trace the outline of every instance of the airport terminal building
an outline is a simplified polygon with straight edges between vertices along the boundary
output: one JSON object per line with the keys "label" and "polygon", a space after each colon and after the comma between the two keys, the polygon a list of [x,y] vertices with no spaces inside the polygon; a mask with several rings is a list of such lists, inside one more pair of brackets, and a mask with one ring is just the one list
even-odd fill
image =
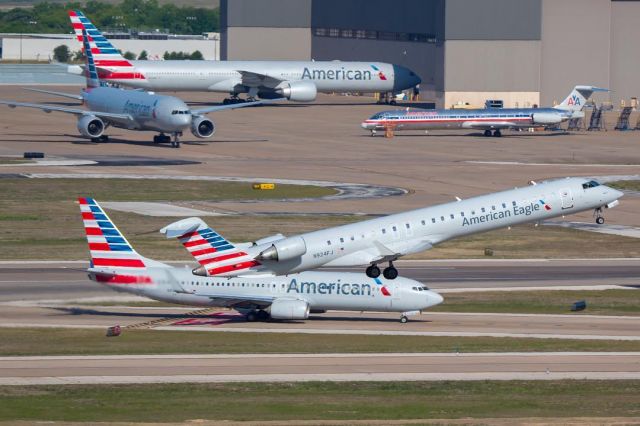
{"label": "airport terminal building", "polygon": [[462,102],[481,107],[486,99],[503,99],[506,106],[550,105],[563,100],[575,84],[591,84],[612,89],[610,100],[617,106],[633,97],[640,97],[640,56],[635,45],[640,36],[640,0],[397,0],[392,2],[385,0],[221,0],[221,59],[238,60],[247,59],[352,60],[391,62],[409,67],[418,73],[423,81],[420,87],[421,99],[434,101],[438,107],[449,107]]}

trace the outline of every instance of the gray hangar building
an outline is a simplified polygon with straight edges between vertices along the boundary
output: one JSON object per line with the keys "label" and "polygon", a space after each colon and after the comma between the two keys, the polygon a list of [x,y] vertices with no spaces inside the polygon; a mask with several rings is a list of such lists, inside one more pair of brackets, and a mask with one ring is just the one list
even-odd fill
{"label": "gray hangar building", "polygon": [[486,99],[503,99],[506,106],[550,105],[562,101],[576,84],[591,84],[613,90],[609,95],[599,95],[598,100],[611,100],[616,106],[632,97],[640,97],[640,56],[637,45],[640,35],[640,0],[287,0],[221,0],[221,58],[232,60],[351,60],[391,62],[411,68],[421,76],[420,95],[423,100],[435,102],[439,108],[464,103],[481,106]]}

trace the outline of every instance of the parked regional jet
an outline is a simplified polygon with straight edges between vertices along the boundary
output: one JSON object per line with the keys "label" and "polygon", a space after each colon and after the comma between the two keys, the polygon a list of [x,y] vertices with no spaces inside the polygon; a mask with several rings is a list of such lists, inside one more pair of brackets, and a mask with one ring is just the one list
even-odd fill
{"label": "parked regional jet", "polygon": [[392,262],[402,257],[427,250],[440,243],[454,238],[530,222],[537,222],[557,217],[594,209],[598,224],[604,224],[603,209],[616,206],[623,193],[592,180],[581,178],[563,178],[523,187],[365,221],[287,237],[279,234],[250,244],[233,244],[209,228],[198,218],[184,219],[161,230],[169,237],[177,237],[196,258],[201,266],[192,271],[195,276],[243,277],[292,274],[325,266],[349,266],[368,265],[366,275],[374,279],[380,276],[379,264],[389,262],[383,273],[385,279],[394,280],[399,274]]}
{"label": "parked regional jet", "polygon": [[[103,133],[110,126],[132,130],[153,131],[161,132],[153,138],[154,143],[170,142],[175,149],[180,147],[179,138],[185,129],[190,128],[193,135],[199,138],[210,138],[216,130],[214,122],[203,115],[217,111],[261,104],[271,101],[261,101],[248,104],[213,106],[195,110],[191,110],[181,99],[171,96],[164,96],[137,90],[126,90],[110,87],[102,86],[98,76],[86,31],[82,30],[86,55],[86,89],[79,95],[36,89],[29,90],[80,100],[88,106],[88,110],[49,105],[0,100],[0,104],[5,104],[12,108],[19,107],[38,108],[48,113],[54,111],[78,115],[77,128],[80,134],[96,142],[107,142],[109,137]],[[173,141],[167,134],[173,135]]]}
{"label": "parked regional jet", "polygon": [[386,279],[370,278],[362,274],[335,272],[305,272],[284,277],[262,276],[234,278],[211,277],[195,277],[189,268],[176,268],[144,257],[137,253],[96,201],[85,197],[78,200],[91,256],[91,262],[88,271],[90,279],[118,291],[126,292],[165,302],[195,306],[216,306],[232,308],[244,314],[248,321],[265,320],[269,318],[289,320],[307,319],[310,312],[323,312],[330,309],[354,311],[380,311],[401,313],[401,322],[407,322],[407,316],[441,303],[443,298],[420,283],[413,280],[403,278],[392,282]]}
{"label": "parked regional jet", "polygon": [[[100,78],[108,82],[135,88],[158,91],[204,91],[228,93],[233,97],[224,100],[226,104],[240,101],[238,95],[246,93],[251,101],[257,97],[270,99],[284,97],[293,101],[307,102],[315,100],[317,93],[354,92],[398,93],[418,85],[422,81],[414,72],[404,67],[386,63],[370,62],[314,61],[230,61],[136,60],[130,61],[124,58],[80,10],[71,10],[69,15],[78,39],[81,43],[83,29],[88,32]],[[70,67],[68,71],[81,73],[79,67]]]}
{"label": "parked regional jet", "polygon": [[502,129],[541,127],[554,126],[571,119],[584,117],[582,110],[586,102],[595,91],[609,91],[605,89],[588,86],[576,86],[569,96],[558,106],[551,108],[523,108],[507,109],[497,108],[475,109],[406,110],[396,110],[380,112],[375,114],[361,124],[362,129],[370,130],[373,137],[378,130],[385,130],[389,128],[394,131],[405,130],[425,130],[458,128],[484,130],[484,136],[491,136],[500,137]]}

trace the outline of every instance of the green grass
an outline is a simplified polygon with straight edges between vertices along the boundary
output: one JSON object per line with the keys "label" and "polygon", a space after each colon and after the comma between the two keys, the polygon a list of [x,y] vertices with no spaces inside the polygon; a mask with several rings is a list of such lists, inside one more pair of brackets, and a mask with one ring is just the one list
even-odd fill
{"label": "green grass", "polygon": [[[594,315],[640,315],[640,291],[634,290],[620,290],[586,291],[531,291],[448,293],[444,295],[445,299],[444,303],[429,310],[445,312],[494,313],[562,314],[579,315],[583,314]],[[584,299],[587,303],[587,309],[581,312],[571,313],[570,308],[573,303]]]}
{"label": "green grass", "polygon": [[307,185],[276,185],[275,190],[254,190],[250,182],[228,182],[157,179],[41,179],[7,178],[0,181],[0,199],[7,202],[51,202],[66,201],[72,204],[79,196],[89,196],[100,201],[207,201],[319,197],[336,194],[336,189]]}
{"label": "green grass", "polygon": [[28,328],[22,329],[0,328],[0,356],[45,355],[108,355],[131,354],[179,354],[290,353],[395,353],[400,351],[409,353],[432,352],[450,353],[455,352],[469,352],[596,351],[640,351],[640,341],[617,341],[505,338],[477,337],[332,335],[273,333],[247,333],[192,331],[188,332],[149,330],[124,330],[120,337],[105,338],[106,329],[60,329]]}
{"label": "green grass", "polygon": [[29,163],[33,163],[34,161],[32,160],[20,158],[16,158],[10,157],[12,158],[6,157],[0,157],[0,165],[21,164]]}
{"label": "green grass", "polygon": [[540,417],[554,419],[572,417],[630,417],[640,415],[640,381],[565,381],[411,382],[346,382],[199,384],[126,385],[4,387],[0,389],[0,420],[80,422],[179,422],[196,419],[249,421],[286,420],[341,420],[450,419],[515,418]]}
{"label": "green grass", "polygon": [[631,180],[629,181],[622,181],[610,182],[606,185],[620,190],[639,191],[640,191],[640,181],[636,180]]}

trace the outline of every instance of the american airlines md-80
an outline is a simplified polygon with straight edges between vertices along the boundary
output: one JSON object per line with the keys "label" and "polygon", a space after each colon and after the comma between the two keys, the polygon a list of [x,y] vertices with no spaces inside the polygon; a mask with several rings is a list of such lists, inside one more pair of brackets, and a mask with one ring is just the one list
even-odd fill
{"label": "american airlines md-80", "polygon": [[[100,78],[108,82],[130,87],[156,91],[204,91],[228,93],[233,97],[225,99],[225,103],[240,101],[237,95],[246,93],[250,99],[259,98],[286,98],[293,101],[308,102],[315,100],[317,93],[347,92],[396,93],[415,86],[422,81],[413,71],[401,66],[377,62],[305,61],[194,61],[170,60],[156,61],[146,60],[128,61],[79,10],[71,10],[69,14],[77,38],[81,42],[83,29],[88,32]],[[79,67],[70,67],[70,70],[80,71]]]}
{"label": "american airlines md-80", "polygon": [[402,257],[427,250],[440,243],[454,238],[530,222],[536,222],[593,209],[599,224],[604,224],[603,209],[616,206],[623,193],[592,180],[581,178],[563,178],[523,187],[355,223],[287,237],[275,235],[253,244],[233,245],[214,232],[202,231],[208,228],[199,218],[192,218],[181,220],[161,230],[168,237],[177,237],[196,258],[201,266],[193,270],[194,275],[206,276],[286,275],[325,266],[348,266],[369,265],[366,269],[367,277],[376,278],[382,274],[378,264],[389,262],[382,275],[392,281],[399,275],[392,262]]}

